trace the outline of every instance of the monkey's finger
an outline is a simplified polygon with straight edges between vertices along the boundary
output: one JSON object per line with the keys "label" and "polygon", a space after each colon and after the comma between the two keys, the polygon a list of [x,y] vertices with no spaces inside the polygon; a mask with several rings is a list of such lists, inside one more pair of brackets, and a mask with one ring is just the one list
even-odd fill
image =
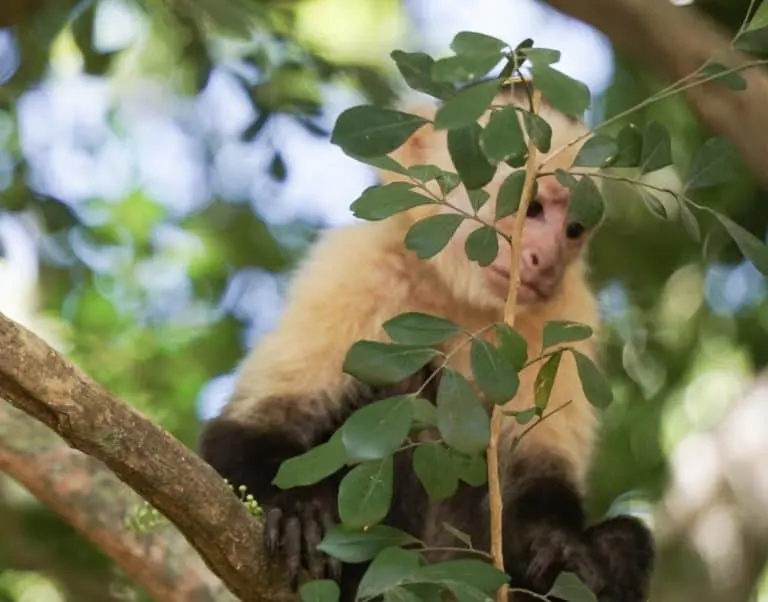
{"label": "monkey's finger", "polygon": [[275,554],[278,550],[280,542],[280,525],[283,514],[282,510],[278,508],[270,508],[266,515],[266,543],[267,549],[270,554]]}
{"label": "monkey's finger", "polygon": [[317,548],[322,538],[322,531],[319,522],[319,518],[314,511],[313,506],[309,505],[304,509],[303,516],[303,529],[304,542],[308,567],[310,574],[313,579],[322,579],[324,568],[324,555]]}
{"label": "monkey's finger", "polygon": [[294,516],[290,516],[285,522],[285,527],[283,535],[283,547],[285,555],[286,571],[291,587],[295,590],[298,585],[298,579],[301,557],[301,523],[298,517]]}
{"label": "monkey's finger", "polygon": [[[325,504],[321,504],[318,509],[320,520],[324,533],[328,533],[334,524],[332,511],[330,506]],[[341,560],[328,556],[326,562],[329,577],[337,582],[341,580],[342,566]]]}

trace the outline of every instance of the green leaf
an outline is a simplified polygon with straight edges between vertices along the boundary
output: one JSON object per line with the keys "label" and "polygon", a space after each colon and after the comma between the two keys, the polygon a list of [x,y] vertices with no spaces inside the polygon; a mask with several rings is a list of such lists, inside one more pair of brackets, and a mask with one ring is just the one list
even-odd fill
{"label": "green leaf", "polygon": [[[497,195],[497,200],[495,214],[495,220],[499,220],[509,215],[513,214],[518,210],[522,195],[526,175],[524,170],[519,170],[510,174],[502,184]],[[534,189],[534,197],[536,193],[536,189]]]}
{"label": "green leaf", "polygon": [[411,396],[411,402],[413,406],[413,422],[428,426],[436,426],[436,408],[434,404],[423,398]]}
{"label": "green leaf", "polygon": [[554,108],[567,115],[581,117],[590,104],[591,98],[589,88],[584,84],[550,67],[545,63],[540,62],[532,64],[531,73],[535,85]]}
{"label": "green leaf", "polygon": [[527,148],[515,106],[507,106],[500,110],[494,111],[480,139],[481,148],[490,161],[498,163],[507,160],[512,157],[518,157],[526,154]]}
{"label": "green leaf", "polygon": [[482,453],[468,456],[451,449],[451,457],[458,475],[461,480],[472,486],[477,487],[483,486],[487,480],[487,466],[485,457]]}
{"label": "green leaf", "polygon": [[616,141],[608,135],[598,134],[588,139],[584,144],[578,153],[572,166],[606,167],[612,164],[618,156],[619,151],[619,147]]}
{"label": "green leaf", "polygon": [[746,258],[762,273],[768,275],[768,249],[764,243],[751,233],[725,216],[715,212],[713,212]]}
{"label": "green leaf", "polygon": [[410,209],[414,207],[429,204],[436,203],[426,196],[413,190],[413,185],[406,182],[394,182],[389,184],[374,186],[367,188],[360,197],[353,202],[350,207],[355,217],[372,221],[383,220],[393,215]]}
{"label": "green leaf", "polygon": [[318,550],[347,563],[358,563],[365,562],[373,558],[383,549],[394,546],[403,546],[419,542],[416,538],[398,529],[382,524],[374,525],[363,531],[347,527],[343,525],[333,525],[326,533],[323,539],[318,546]]}
{"label": "green leaf", "polygon": [[640,171],[643,174],[655,171],[672,164],[671,145],[671,138],[667,129],[658,122],[654,121],[647,124],[643,134],[643,138]]}
{"label": "green leaf", "polygon": [[701,233],[697,218],[692,212],[683,198],[675,197],[678,203],[681,221],[685,230],[694,241],[700,242],[701,238]]}
{"label": "green leaf", "polygon": [[466,87],[458,92],[438,109],[434,119],[434,129],[457,129],[466,127],[476,122],[486,111],[500,89],[500,81],[495,79]]}
{"label": "green leaf", "polygon": [[272,482],[276,486],[281,489],[286,489],[314,484],[335,473],[346,464],[347,458],[345,449],[339,436],[335,436],[325,443],[317,446],[300,455],[286,460],[281,464],[275,477]]}
{"label": "green leaf", "polygon": [[[382,598],[383,602],[425,602],[425,600],[420,593],[422,592],[416,593],[411,588],[400,586],[396,586],[385,591]],[[437,595],[433,602],[442,602],[438,590]],[[439,588],[435,587],[436,590]]]}
{"label": "green leaf", "polygon": [[385,322],[382,327],[392,340],[398,343],[413,345],[436,345],[460,333],[461,329],[449,320],[440,317],[418,312],[407,312],[398,315]]}
{"label": "green leaf", "polygon": [[592,328],[588,325],[570,321],[551,321],[546,323],[543,329],[543,349],[562,343],[583,340],[589,338],[593,333]]}
{"label": "green leaf", "polygon": [[526,131],[529,137],[533,142],[536,148],[542,153],[548,153],[551,147],[552,129],[548,122],[540,116],[536,114],[527,111],[523,111],[523,120]]}
{"label": "green leaf", "polygon": [[485,394],[487,400],[495,404],[504,404],[514,397],[519,387],[519,377],[515,368],[501,351],[489,343],[481,339],[476,338],[472,340],[470,355],[471,368],[475,379]]}
{"label": "green leaf", "polygon": [[373,525],[383,520],[389,511],[393,488],[393,457],[389,456],[383,459],[360,464],[347,473],[340,483],[338,494],[338,507],[340,519],[346,526],[355,527],[365,527]]}
{"label": "green leaf", "polygon": [[390,55],[396,64],[398,69],[410,88],[420,91],[440,99],[448,98],[456,92],[452,85],[435,81],[432,76],[435,60],[427,54],[418,52],[410,53],[395,49]]}
{"label": "green leaf", "polygon": [[576,362],[577,370],[582,386],[584,393],[591,404],[599,408],[606,408],[611,402],[613,397],[611,388],[605,377],[589,357],[573,349],[570,349]]}
{"label": "green leaf", "polygon": [[341,438],[349,456],[359,460],[377,460],[392,454],[401,446],[409,431],[413,416],[413,408],[410,395],[400,395],[372,402],[352,413],[341,428]]}
{"label": "green leaf", "polygon": [[465,242],[465,250],[468,258],[472,261],[476,261],[479,265],[484,267],[489,265],[496,259],[498,252],[498,243],[497,234],[494,228],[490,226],[481,226],[470,233]]}
{"label": "green leaf", "polygon": [[299,594],[302,602],[337,602],[340,598],[340,589],[336,582],[332,580],[316,580],[302,584],[299,589]]}
{"label": "green leaf", "polygon": [[406,581],[420,567],[420,556],[415,552],[396,547],[389,547],[378,553],[369,566],[359,584],[357,594],[357,599],[372,598]]}
{"label": "green leaf", "polygon": [[378,386],[396,384],[425,366],[428,362],[438,355],[437,351],[433,349],[415,346],[386,343],[375,341],[356,341],[348,351],[343,366],[344,372],[370,385]]}
{"label": "green leaf", "polygon": [[441,443],[427,443],[416,448],[412,456],[413,469],[427,492],[430,499],[436,501],[448,498],[454,495],[458,487],[458,476],[448,450]]}
{"label": "green leaf", "polygon": [[442,174],[437,180],[441,190],[442,194],[446,196],[453,190],[461,184],[461,180],[458,175],[459,174],[444,171]]}
{"label": "green leaf", "polygon": [[445,583],[445,587],[450,591],[457,602],[493,602],[493,598],[488,594],[477,588],[468,585],[460,581],[449,581]]}
{"label": "green leaf", "polygon": [[446,246],[464,219],[462,215],[452,213],[435,215],[419,220],[411,226],[405,238],[405,245],[407,249],[416,252],[419,258],[426,259],[434,256]]}
{"label": "green leaf", "polygon": [[613,163],[612,167],[636,167],[640,165],[642,155],[643,141],[643,135],[639,130],[636,125],[630,123],[623,127],[616,138],[618,149],[616,159]]}
{"label": "green leaf", "polygon": [[659,218],[664,219],[668,219],[668,215],[666,207],[652,192],[641,186],[638,187],[642,199],[647,208],[649,209],[650,213]]}
{"label": "green leaf", "polygon": [[451,560],[422,566],[413,573],[409,579],[414,582],[441,583],[461,583],[480,590],[489,594],[496,592],[501,586],[508,582],[508,576],[487,562],[473,559],[464,559],[460,560]]}
{"label": "green leaf", "polygon": [[541,48],[530,48],[526,49],[521,49],[521,53],[534,64],[548,65],[559,62],[561,57],[561,52],[555,49]]}
{"label": "green leaf", "polygon": [[763,0],[754,13],[745,31],[759,30],[768,27],[768,2]]}
{"label": "green leaf", "polygon": [[454,37],[449,47],[457,54],[462,55],[493,54],[497,54],[501,59],[502,53],[510,47],[507,43],[499,39],[485,34],[469,31],[460,31]]}
{"label": "green leaf", "polygon": [[699,189],[719,185],[727,182],[732,179],[737,165],[737,158],[730,143],[723,138],[715,137],[706,141],[698,151],[685,183],[685,189]]}
{"label": "green leaf", "polygon": [[442,527],[449,533],[455,537],[469,548],[472,548],[472,542],[471,537],[467,534],[446,522],[442,522]]}
{"label": "green leaf", "polygon": [[718,63],[709,63],[702,68],[700,75],[700,79],[707,79],[718,76],[714,81],[722,84],[729,89],[737,91],[741,91],[747,89],[747,83],[742,76],[735,72],[727,73],[728,69],[723,65]]}
{"label": "green leaf", "polygon": [[481,188],[491,181],[497,168],[490,164],[479,146],[479,141],[483,130],[479,124],[475,123],[467,127],[448,131],[447,144],[451,159],[461,179],[468,190]]}
{"label": "green leaf", "polygon": [[407,168],[407,174],[421,182],[425,183],[438,178],[443,174],[443,171],[437,166],[430,164],[419,164]]}
{"label": "green leaf", "polygon": [[443,368],[437,396],[437,423],[438,429],[445,443],[457,451],[470,455],[484,451],[488,444],[490,433],[490,424],[489,417],[476,394],[466,379],[450,367]]}
{"label": "green leaf", "polygon": [[549,357],[539,371],[534,383],[534,389],[535,405],[541,412],[547,407],[562,356],[562,351],[558,351]]}
{"label": "green leaf", "polygon": [[489,193],[483,189],[478,189],[474,190],[468,190],[467,192],[469,200],[474,212],[477,213],[485,204],[490,197]]}
{"label": "green leaf", "polygon": [[432,70],[432,76],[435,81],[446,84],[450,83],[454,84],[457,83],[474,82],[486,75],[500,60],[499,55],[458,55],[440,59],[436,61]]}
{"label": "green leaf", "polygon": [[549,592],[547,593],[547,597],[560,599],[566,602],[597,602],[597,598],[585,584],[580,580],[576,574],[569,572],[561,572],[558,576]]}
{"label": "green leaf", "polygon": [[536,407],[532,407],[527,409],[518,411],[513,411],[511,410],[503,412],[507,415],[513,416],[518,424],[525,425],[529,423],[533,418],[540,414],[540,409]]}
{"label": "green leaf", "polygon": [[604,201],[599,189],[592,179],[588,176],[584,174],[571,191],[571,198],[568,209],[569,215],[569,219],[579,223],[587,229],[595,227],[602,219],[604,212]]}
{"label": "green leaf", "polygon": [[522,369],[527,359],[527,342],[521,335],[506,323],[502,322],[495,325],[499,346],[501,352],[518,372]]}
{"label": "green leaf", "polygon": [[365,157],[343,150],[351,158],[384,171],[389,171],[403,175],[407,174],[406,168],[392,158],[386,155],[381,156]]}
{"label": "green leaf", "polygon": [[385,155],[401,146],[414,132],[429,121],[418,116],[391,109],[366,105],[361,105],[346,110],[337,118],[330,141],[348,152],[365,157]]}

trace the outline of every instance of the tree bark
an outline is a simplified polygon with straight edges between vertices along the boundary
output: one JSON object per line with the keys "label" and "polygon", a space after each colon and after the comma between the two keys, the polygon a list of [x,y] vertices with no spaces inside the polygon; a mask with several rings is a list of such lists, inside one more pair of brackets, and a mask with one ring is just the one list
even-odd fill
{"label": "tree bark", "polygon": [[[745,55],[732,50],[729,36],[694,7],[678,8],[668,0],[546,0],[552,7],[592,25],[604,33],[616,47],[628,53],[665,79],[674,82],[690,74],[711,58],[728,67],[735,67],[749,60]],[[733,91],[720,84],[710,83],[694,87],[682,94],[704,123],[714,132],[730,140],[763,186],[768,186],[768,137],[758,133],[768,132],[768,72],[761,68],[752,68],[740,73],[747,82],[747,90]]]}
{"label": "tree bark", "polygon": [[[95,382],[35,335],[0,313],[0,397],[46,425],[72,446],[104,464],[108,469],[173,522],[210,568],[240,600],[273,602],[294,599],[284,586],[281,573],[269,566],[262,554],[262,531],[260,522],[255,520],[215,471],[195,453]],[[137,549],[129,550],[128,541],[114,542],[101,522],[102,506],[89,506],[90,498],[82,494],[90,489],[100,489],[99,483],[94,483],[96,464],[84,457],[67,456],[63,446],[45,448],[37,463],[7,442],[8,433],[2,436],[6,442],[0,455],[4,469],[12,473],[45,501],[55,506],[55,493],[70,495],[77,505],[84,505],[75,526],[107,546],[106,550],[128,571],[145,571],[136,560]],[[172,552],[167,543],[155,542],[154,552],[171,558]],[[57,474],[54,468],[67,462],[74,472]],[[11,423],[0,416],[0,424],[11,429]],[[110,495],[106,488],[91,495]]]}

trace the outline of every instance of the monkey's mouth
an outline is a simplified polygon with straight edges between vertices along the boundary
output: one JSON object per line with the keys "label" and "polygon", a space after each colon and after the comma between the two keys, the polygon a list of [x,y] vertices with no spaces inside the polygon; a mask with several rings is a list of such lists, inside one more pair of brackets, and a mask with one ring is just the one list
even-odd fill
{"label": "monkey's mouth", "polygon": [[[548,296],[533,282],[524,280],[521,277],[518,302],[524,304],[547,299]],[[497,281],[505,287],[505,296],[508,289],[510,276],[509,270],[503,267],[491,264],[490,268]]]}

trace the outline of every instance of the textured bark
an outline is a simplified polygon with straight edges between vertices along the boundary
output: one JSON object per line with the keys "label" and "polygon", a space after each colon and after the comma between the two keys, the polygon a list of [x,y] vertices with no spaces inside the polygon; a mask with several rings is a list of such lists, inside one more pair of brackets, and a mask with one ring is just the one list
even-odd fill
{"label": "textured bark", "polygon": [[[173,544],[164,538],[140,538],[120,532],[120,496],[98,461],[171,520],[212,570],[241,600],[270,602],[293,599],[283,586],[281,575],[262,558],[262,529],[212,468],[187,447],[107,391],[36,336],[0,313],[0,397],[49,427],[73,447],[92,457],[86,458],[67,449],[64,444],[52,445],[29,430],[26,449],[15,444],[14,425],[23,428],[11,413],[0,414],[0,464],[49,505],[60,511],[142,584],[173,591],[177,586],[193,593],[192,580],[172,582],[179,571],[188,570],[188,556],[175,566],[162,566],[166,560],[175,559]],[[203,600],[216,598],[189,597],[185,600]],[[159,600],[182,600],[162,595]],[[144,572],[159,571],[150,579]],[[149,544],[140,559],[141,546]]]}
{"label": "textured bark", "polygon": [[[695,71],[709,58],[729,67],[735,67],[749,59],[743,55],[731,50],[729,36],[693,7],[680,8],[675,6],[668,0],[545,0],[553,7],[590,24],[603,32],[617,48],[627,52],[666,80],[676,81]],[[740,73],[748,84],[746,91],[733,91],[715,83],[697,86],[683,93],[684,97],[706,125],[713,131],[729,139],[739,151],[762,185],[768,185],[768,137],[759,133],[768,132],[768,73],[764,68],[753,68]]]}

